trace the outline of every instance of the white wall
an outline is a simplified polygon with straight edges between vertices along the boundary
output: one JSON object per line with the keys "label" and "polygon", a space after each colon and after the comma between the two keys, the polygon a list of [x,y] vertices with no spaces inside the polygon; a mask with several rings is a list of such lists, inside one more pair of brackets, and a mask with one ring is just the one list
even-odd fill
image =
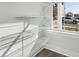
{"label": "white wall", "polygon": [[[50,20],[49,22],[50,18],[50,6],[49,5],[51,4],[47,3],[48,4],[41,2],[0,2],[0,24],[7,23],[17,22],[21,22],[21,20],[19,21],[18,19],[17,21],[15,17],[19,17],[23,16],[28,17],[28,16],[33,17],[42,17],[37,19],[33,19],[31,20],[35,20],[30,22],[36,25],[38,24],[38,22],[41,26],[42,25],[50,26]],[[42,19],[43,16],[48,17],[44,19],[43,17]],[[35,24],[36,22],[37,24]]]}
{"label": "white wall", "polygon": [[23,16],[33,16],[31,17],[35,16],[36,17],[40,16],[41,7],[39,6],[43,5],[39,2],[0,2],[0,25],[1,23],[12,22],[17,22],[17,19],[16,21],[14,17]]}
{"label": "white wall", "polygon": [[[18,34],[14,34],[14,33],[18,33],[22,31],[24,27],[22,22],[18,22],[18,23],[8,23],[8,24],[2,24],[0,25],[0,56],[2,56],[3,53],[4,53],[4,51],[6,51],[6,50],[8,47],[7,47],[9,44],[12,43],[12,41],[14,41],[16,38]],[[29,33],[29,32],[26,33],[26,31],[23,36],[25,37],[25,36],[28,36],[28,35],[31,36],[28,39],[24,40],[23,45],[25,50],[24,51],[25,53],[23,53],[24,54],[24,56],[29,56],[29,55],[26,55],[29,54],[34,44],[35,44],[35,42],[38,36],[38,29],[37,26],[34,26],[34,25],[30,25],[27,30],[28,32],[30,30],[31,33]],[[21,50],[22,49],[22,41],[19,42],[18,43],[16,43],[12,46],[12,48],[8,51],[7,56],[22,56],[22,50]],[[14,35],[11,35],[11,34],[14,34]],[[33,35],[32,33],[34,33]],[[20,41],[21,39],[19,39]],[[29,52],[27,53],[27,51]],[[27,25],[27,23],[26,24]],[[36,28],[34,29],[34,28]],[[32,37],[32,36],[34,36]],[[14,37],[12,38],[12,37]],[[17,47],[19,47],[17,48]],[[26,50],[26,49],[28,49]],[[33,30],[32,30],[33,29]],[[34,41],[35,40],[35,41]],[[27,54],[26,53],[27,53]],[[9,54],[9,55],[8,55]]]}
{"label": "white wall", "polygon": [[[32,16],[32,17],[46,17],[46,18],[32,19],[32,21],[31,21],[34,24],[34,23],[37,23],[38,24],[39,23],[40,27],[42,27],[42,28],[44,27],[44,29],[49,26],[50,26],[50,6],[49,6],[49,3],[45,4],[44,3],[38,3],[38,2],[35,3],[35,2],[32,2],[30,3],[30,2],[27,3],[26,2],[23,2],[23,3],[21,2],[21,3],[18,3],[16,2],[16,3],[15,2],[13,3],[13,2],[10,2],[10,3],[9,2],[2,2],[2,3],[0,3],[0,24],[3,24],[3,25],[5,24],[8,23],[8,25],[11,25],[11,24],[9,24],[9,23],[14,23],[15,24],[15,22],[22,22],[15,19],[15,17],[21,17],[21,16],[26,16],[27,17],[27,16],[30,16],[31,17]],[[45,30],[43,30],[43,32],[41,31],[41,33],[39,34],[37,33],[37,35],[39,35],[40,38],[38,38],[38,40],[35,42],[37,44],[34,46],[35,48],[40,47],[43,48],[47,41],[47,38],[46,37],[40,37],[41,36],[41,34],[43,35],[45,35]],[[15,31],[14,31],[15,30],[15,27],[14,27],[14,30],[12,28],[11,31],[10,31],[10,29],[4,29],[4,31],[3,32],[0,32],[0,33],[3,33],[2,37],[5,33],[6,32],[6,36],[9,33],[9,34],[14,33]],[[20,27],[16,29],[16,32],[18,32],[17,29],[20,31],[21,31],[21,29],[19,30],[19,28],[22,28],[22,27]],[[33,51],[36,51],[36,50],[33,50]],[[45,7],[44,9],[43,7]],[[45,28],[44,26],[46,26]],[[32,26],[31,26],[32,29]],[[3,29],[1,30],[2,31]],[[35,46],[38,45],[38,46]],[[38,49],[40,49],[38,48]],[[33,27],[34,27],[34,26]],[[4,32],[5,31],[5,32]],[[3,33],[4,32],[4,33]],[[10,32],[10,33],[9,32]],[[41,40],[40,40],[41,39]],[[16,46],[16,45],[15,45]],[[31,47],[32,48],[32,47]],[[27,52],[27,51],[26,52]]]}
{"label": "white wall", "polygon": [[[22,29],[23,31],[23,22],[21,21],[16,20],[15,17],[27,16],[25,17],[29,16],[32,17],[30,16],[35,17],[40,17],[41,15],[40,11],[41,13],[41,5],[43,4],[36,2],[37,3],[33,2],[0,2],[0,37],[15,33],[20,32]],[[22,53],[21,53],[16,54],[18,53],[15,53],[16,51],[14,50],[18,50],[16,49],[21,48],[22,42],[19,43],[13,46],[11,50],[10,50],[8,54],[11,53],[10,55],[8,56],[13,56],[13,53],[14,55],[14,56],[20,56],[21,55],[22,56]],[[35,41],[31,44],[31,46],[28,45],[28,47],[26,46],[27,47],[23,47],[25,48],[24,53],[25,51],[24,56],[27,56],[26,52],[27,53],[28,52],[29,54],[32,48],[35,43]],[[35,37],[30,38],[29,42],[28,40],[24,41],[24,45],[27,45],[27,43],[30,43],[31,41],[36,40],[36,39],[38,35],[38,33],[37,32],[39,31],[35,32],[36,33]],[[30,30],[38,26],[31,25],[28,30]],[[7,26],[11,26],[12,25],[19,25],[17,26],[5,28],[1,28]],[[1,52],[5,52],[1,50],[0,49],[1,55],[0,53],[0,57],[3,53]],[[20,46],[17,48],[15,47]],[[36,31],[36,29],[34,30]],[[20,52],[22,52],[21,50]],[[11,52],[13,52],[12,54]],[[17,54],[20,54],[20,55],[19,55]]]}
{"label": "white wall", "polygon": [[[49,38],[48,44],[46,45],[46,48],[50,49],[49,49],[60,53],[67,56],[78,56],[79,57],[79,46],[78,46],[79,45],[79,33],[76,34],[75,32],[74,33],[70,33],[68,32],[66,33],[66,32],[60,31],[60,32],[52,32],[51,30],[50,33],[48,34],[50,38]],[[69,34],[68,33],[69,33]],[[75,34],[74,33],[75,33]]]}

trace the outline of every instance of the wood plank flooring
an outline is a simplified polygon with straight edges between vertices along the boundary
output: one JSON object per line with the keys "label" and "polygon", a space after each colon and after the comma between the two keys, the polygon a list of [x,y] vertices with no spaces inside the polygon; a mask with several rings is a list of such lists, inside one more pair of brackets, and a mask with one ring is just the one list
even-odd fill
{"label": "wood plank flooring", "polygon": [[34,57],[67,57],[63,55],[58,53],[44,48],[41,52],[40,52]]}

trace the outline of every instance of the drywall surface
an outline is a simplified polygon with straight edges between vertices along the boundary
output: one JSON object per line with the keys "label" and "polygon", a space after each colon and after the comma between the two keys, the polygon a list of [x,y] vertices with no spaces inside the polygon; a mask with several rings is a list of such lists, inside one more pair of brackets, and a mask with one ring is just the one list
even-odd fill
{"label": "drywall surface", "polygon": [[[23,29],[24,28],[23,23],[11,23],[9,24],[1,24],[0,27],[1,27],[0,30],[0,56],[2,56],[2,55],[7,57],[19,57],[23,56],[21,57],[25,56],[28,57],[31,52],[32,47],[33,47],[36,42],[36,40],[38,37],[38,27],[33,25],[30,25],[26,30],[26,32],[24,32],[22,36],[20,36],[18,40],[17,41],[16,43],[15,40],[17,38],[18,34],[17,33],[21,32]],[[21,37],[23,36],[24,37],[23,40],[23,45],[22,42],[22,38]],[[7,51],[6,53],[5,56],[4,54],[5,51]],[[14,43],[13,46],[10,45],[13,43]],[[8,48],[10,49],[8,51],[7,50]],[[10,47],[12,48],[10,48],[9,47],[12,46]],[[26,25],[27,25],[27,24],[26,23]],[[15,33],[16,33],[16,34],[15,35]],[[14,35],[13,36],[13,34],[14,34]],[[23,51],[23,52],[22,53],[22,51]],[[27,51],[28,51],[28,52],[27,53]]]}
{"label": "drywall surface", "polygon": [[[0,2],[0,24],[11,23],[21,22],[25,20],[22,19],[16,19],[16,17],[37,17],[33,19],[29,19],[29,22],[34,25],[45,26],[50,26],[50,8],[49,4],[48,4],[41,2]],[[26,20],[28,19],[24,19]]]}
{"label": "drywall surface", "polygon": [[40,16],[41,6],[42,4],[38,2],[0,2],[0,23],[13,22],[18,22],[18,21],[17,19],[16,21],[14,17],[27,16],[28,18],[28,16],[32,17],[30,16],[35,17],[39,17]]}
{"label": "drywall surface", "polygon": [[56,32],[52,31],[54,32],[50,31],[49,38],[50,36],[47,46],[46,44],[46,48],[50,49],[54,51],[58,52],[67,56],[79,56],[79,45],[78,47],[79,43],[79,34],[77,33],[78,34],[74,33],[76,34],[72,33],[63,33],[62,31],[60,32]]}
{"label": "drywall surface", "polygon": [[[39,31],[39,35],[37,32],[37,34],[40,38],[35,42],[36,44],[34,47],[38,49],[39,49],[39,46],[41,48],[46,44],[47,40],[47,38],[46,37],[44,38],[42,37],[47,35],[45,35],[45,30],[48,29],[49,29],[50,25],[50,8],[49,3],[43,3],[39,2],[41,3],[37,2],[1,2],[0,5],[0,25],[3,26],[1,25],[6,25],[6,23],[9,25],[13,24],[11,23],[15,24],[16,22],[19,23],[21,22],[22,24],[19,25],[23,25],[24,24],[24,20],[21,21],[21,18],[20,20],[18,19],[17,21],[16,17],[38,17],[34,19],[30,19],[29,21],[32,25],[36,25],[36,27],[38,23],[39,27],[42,27],[42,31],[40,33],[40,29],[38,27]],[[4,33],[0,36],[6,36],[8,32],[9,35],[10,34],[18,32],[22,30],[23,28],[23,26],[18,26],[17,28],[17,25],[15,30],[15,26],[11,28],[5,28],[7,29],[3,28],[5,29],[2,28],[0,33]],[[33,27],[35,26],[31,26],[29,29]],[[33,51],[36,52],[36,50]],[[38,44],[38,48],[37,46]]]}

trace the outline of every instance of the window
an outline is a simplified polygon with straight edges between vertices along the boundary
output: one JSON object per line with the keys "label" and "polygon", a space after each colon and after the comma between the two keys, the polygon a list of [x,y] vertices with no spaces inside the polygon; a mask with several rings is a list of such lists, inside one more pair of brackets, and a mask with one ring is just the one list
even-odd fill
{"label": "window", "polygon": [[66,2],[68,3],[64,3],[65,11],[65,15],[66,16],[62,17],[63,27],[65,30],[78,31],[79,31],[79,3],[77,2]]}

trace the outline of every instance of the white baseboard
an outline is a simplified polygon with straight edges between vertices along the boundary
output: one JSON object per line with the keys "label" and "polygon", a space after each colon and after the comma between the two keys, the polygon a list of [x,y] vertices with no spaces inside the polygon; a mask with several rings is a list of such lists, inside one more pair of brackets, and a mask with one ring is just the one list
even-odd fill
{"label": "white baseboard", "polygon": [[72,51],[67,49],[65,49],[61,47],[59,47],[55,45],[50,45],[50,44],[45,47],[45,48],[50,50],[53,51],[57,52],[66,56],[73,57],[79,57],[79,53],[77,52]]}
{"label": "white baseboard", "polygon": [[38,54],[38,53],[44,49],[45,48],[42,48],[37,51],[39,52],[36,52],[33,56],[33,57]]}
{"label": "white baseboard", "polygon": [[32,55],[29,57],[34,57],[36,55],[45,48],[42,47],[41,48],[37,48],[32,51]]}

